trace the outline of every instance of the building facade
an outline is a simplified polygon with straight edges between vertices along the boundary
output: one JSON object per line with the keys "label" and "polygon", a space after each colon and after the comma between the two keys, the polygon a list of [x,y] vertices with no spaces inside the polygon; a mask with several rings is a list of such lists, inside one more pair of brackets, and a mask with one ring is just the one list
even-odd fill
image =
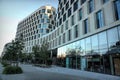
{"label": "building facade", "polygon": [[[73,68],[77,69],[90,71],[103,73],[115,75],[120,75],[120,27],[120,0],[59,0],[59,2],[57,12],[57,17],[55,23],[56,24],[54,30],[52,25],[52,30],[48,33],[42,36],[37,40],[33,40],[39,43],[42,43],[42,41],[47,40],[49,43],[49,50],[51,50],[51,54],[56,54],[58,59],[59,59],[63,60],[58,64],[69,68]],[[29,42],[28,40],[28,44],[29,46]],[[29,53],[29,48],[28,51]]]}
{"label": "building facade", "polygon": [[54,30],[56,26],[55,27],[56,23],[55,25],[56,15],[56,9],[51,6],[43,6],[41,7],[35,11],[27,17],[20,22],[19,21],[16,34],[16,38],[19,38],[21,35],[22,34],[25,45],[25,47],[23,51],[26,53],[31,53],[32,51],[32,47],[36,45],[40,45],[41,37],[49,33]]}

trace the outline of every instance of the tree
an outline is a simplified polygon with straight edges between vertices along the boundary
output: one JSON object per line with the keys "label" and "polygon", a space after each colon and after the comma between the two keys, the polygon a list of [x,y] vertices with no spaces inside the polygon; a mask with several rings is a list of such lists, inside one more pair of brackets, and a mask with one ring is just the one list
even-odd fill
{"label": "tree", "polygon": [[44,41],[43,42],[41,45],[42,46],[34,45],[36,46],[32,46],[34,47],[32,48],[35,60],[42,61],[43,64],[47,64],[47,60],[49,59],[49,53],[50,53],[48,49],[49,45],[48,42]]}
{"label": "tree", "polygon": [[[18,61],[21,54],[22,54],[22,49],[23,51],[24,45],[22,36],[21,34],[20,38],[13,40],[12,41],[10,46],[6,48],[6,51],[3,57],[4,60],[6,60],[10,61],[10,63],[13,61]],[[18,66],[18,63],[17,64]]]}

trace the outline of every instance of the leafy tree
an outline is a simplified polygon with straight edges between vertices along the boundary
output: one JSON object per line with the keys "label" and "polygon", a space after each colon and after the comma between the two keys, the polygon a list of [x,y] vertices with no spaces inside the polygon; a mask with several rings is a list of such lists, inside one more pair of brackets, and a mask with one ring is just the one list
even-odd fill
{"label": "leafy tree", "polygon": [[50,53],[48,49],[49,45],[48,42],[44,41],[43,42],[41,45],[42,46],[34,45],[36,46],[32,46],[34,47],[32,48],[35,60],[42,61],[42,63],[47,64],[47,60],[49,59],[49,53]]}
{"label": "leafy tree", "polygon": [[6,48],[6,51],[2,59],[5,60],[7,60],[11,62],[14,61],[18,61],[20,56],[22,53],[23,47],[24,49],[24,44],[22,38],[22,34],[21,37],[17,39],[13,40],[12,41],[10,46]]}

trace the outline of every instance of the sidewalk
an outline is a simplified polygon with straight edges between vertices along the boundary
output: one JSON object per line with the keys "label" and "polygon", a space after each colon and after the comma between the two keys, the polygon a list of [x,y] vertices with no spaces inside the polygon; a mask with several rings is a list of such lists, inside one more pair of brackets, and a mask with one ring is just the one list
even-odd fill
{"label": "sidewalk", "polygon": [[95,79],[100,80],[120,80],[120,77],[111,75],[103,74],[91,72],[78,70],[65,68],[61,67],[54,66],[51,68],[43,68],[37,67],[35,68],[41,71],[51,72],[64,74],[71,75],[79,76],[82,77]]}

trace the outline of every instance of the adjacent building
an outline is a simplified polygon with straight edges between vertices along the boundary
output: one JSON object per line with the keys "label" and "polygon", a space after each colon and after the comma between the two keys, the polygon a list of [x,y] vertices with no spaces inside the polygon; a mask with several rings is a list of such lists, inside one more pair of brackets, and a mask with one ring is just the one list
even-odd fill
{"label": "adjacent building", "polygon": [[[69,68],[73,68],[77,69],[90,71],[103,73],[115,75],[120,75],[120,23],[120,0],[59,0],[58,8],[57,10],[57,14],[54,13],[56,13],[54,8],[52,6],[51,8],[51,12],[52,18],[50,17],[48,18],[40,16],[42,12],[43,13],[49,13],[49,9],[47,12],[47,9],[44,5],[45,11],[41,8],[36,11],[32,14],[20,22],[18,25],[16,37],[17,37],[21,34],[23,34],[25,41],[25,51],[29,53],[32,51],[32,47],[36,44],[41,45],[42,41],[47,40],[49,43],[49,50],[51,50],[51,55],[63,60],[63,62],[58,64]],[[45,22],[43,21],[45,21],[50,24],[47,28],[41,24]],[[42,28],[46,28],[44,29],[41,31]],[[48,31],[45,30],[48,29]],[[48,19],[50,20],[45,20]]]}

